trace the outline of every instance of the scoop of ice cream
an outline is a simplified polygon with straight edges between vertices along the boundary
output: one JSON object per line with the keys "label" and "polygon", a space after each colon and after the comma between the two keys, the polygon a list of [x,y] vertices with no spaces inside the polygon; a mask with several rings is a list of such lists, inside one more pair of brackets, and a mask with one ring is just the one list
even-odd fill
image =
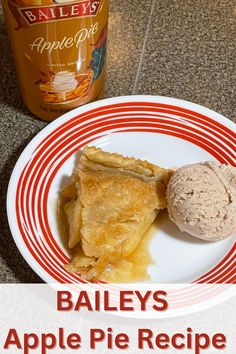
{"label": "scoop of ice cream", "polygon": [[170,219],[183,231],[187,232],[192,235],[208,241],[215,241],[224,239],[233,234],[236,230],[236,168],[229,165],[223,165],[216,162],[204,162],[185,166],[178,169],[172,176],[167,187],[167,206]]}

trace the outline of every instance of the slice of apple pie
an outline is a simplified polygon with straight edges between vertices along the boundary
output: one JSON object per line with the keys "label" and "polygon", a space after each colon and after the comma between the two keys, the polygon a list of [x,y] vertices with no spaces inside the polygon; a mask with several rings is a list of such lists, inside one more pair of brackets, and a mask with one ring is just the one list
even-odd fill
{"label": "slice of apple pie", "polygon": [[148,162],[123,156],[118,154],[105,152],[98,148],[92,147],[85,147],[73,175],[74,186],[66,187],[62,193],[67,194],[69,200],[64,206],[68,226],[69,238],[68,244],[70,248],[78,247],[78,253],[66,267],[67,271],[77,272],[87,279],[92,280],[102,279],[103,272],[112,265],[114,267],[122,259],[128,258],[136,249],[160,210],[166,208],[166,187],[172,171],[167,169],[161,168]]}

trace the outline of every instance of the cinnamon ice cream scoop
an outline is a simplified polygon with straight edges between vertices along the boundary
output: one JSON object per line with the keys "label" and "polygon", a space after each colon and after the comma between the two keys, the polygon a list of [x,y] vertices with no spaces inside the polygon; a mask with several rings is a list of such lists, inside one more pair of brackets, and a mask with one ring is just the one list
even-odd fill
{"label": "cinnamon ice cream scoop", "polygon": [[223,165],[217,162],[204,162],[184,166],[176,170],[169,182],[167,189],[167,206],[170,219],[178,226],[181,231],[185,231],[194,236],[209,241],[215,241],[224,239],[236,232],[236,168],[229,165]]}

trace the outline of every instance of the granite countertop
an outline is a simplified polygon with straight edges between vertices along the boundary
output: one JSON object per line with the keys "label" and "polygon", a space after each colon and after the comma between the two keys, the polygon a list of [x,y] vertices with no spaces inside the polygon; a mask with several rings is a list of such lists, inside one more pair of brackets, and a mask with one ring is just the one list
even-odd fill
{"label": "granite countertop", "polygon": [[[109,42],[106,93],[106,97],[135,94],[146,94],[170,96],[187,100],[198,103],[217,111],[236,122],[236,8],[234,0],[125,0],[111,0],[109,31]],[[21,152],[34,135],[44,127],[46,123],[34,118],[23,105],[15,76],[15,72],[3,17],[0,9],[0,53],[1,69],[0,92],[0,169],[1,177],[0,182],[1,196],[0,219],[1,223],[0,250],[0,282],[5,283],[26,282],[41,282],[40,278],[34,273],[21,256],[14,243],[8,227],[5,206],[6,191],[11,172]]]}

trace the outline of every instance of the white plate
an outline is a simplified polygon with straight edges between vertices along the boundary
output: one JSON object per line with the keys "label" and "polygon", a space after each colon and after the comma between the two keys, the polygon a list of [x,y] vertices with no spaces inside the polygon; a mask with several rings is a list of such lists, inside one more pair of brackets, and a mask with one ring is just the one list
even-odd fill
{"label": "white plate", "polygon": [[[43,129],[29,144],[20,157],[13,171],[9,185],[7,203],[9,224],[16,243],[23,256],[40,277],[49,283],[56,282],[84,282],[76,275],[71,275],[64,270],[63,265],[69,259],[60,239],[56,218],[56,204],[59,189],[67,182],[73,168],[77,151],[87,144],[100,147],[107,151],[120,153],[129,156],[145,159],[164,167],[177,167],[185,164],[208,160],[215,160],[236,165],[235,124],[219,114],[201,106],[188,102],[171,98],[151,96],[129,96],[102,100],[76,109],[64,115]],[[176,226],[170,222],[167,216],[163,216],[160,221],[152,239],[150,247],[155,264],[150,269],[150,283],[235,283],[235,235],[223,241],[215,243],[207,243],[179,232]]]}

